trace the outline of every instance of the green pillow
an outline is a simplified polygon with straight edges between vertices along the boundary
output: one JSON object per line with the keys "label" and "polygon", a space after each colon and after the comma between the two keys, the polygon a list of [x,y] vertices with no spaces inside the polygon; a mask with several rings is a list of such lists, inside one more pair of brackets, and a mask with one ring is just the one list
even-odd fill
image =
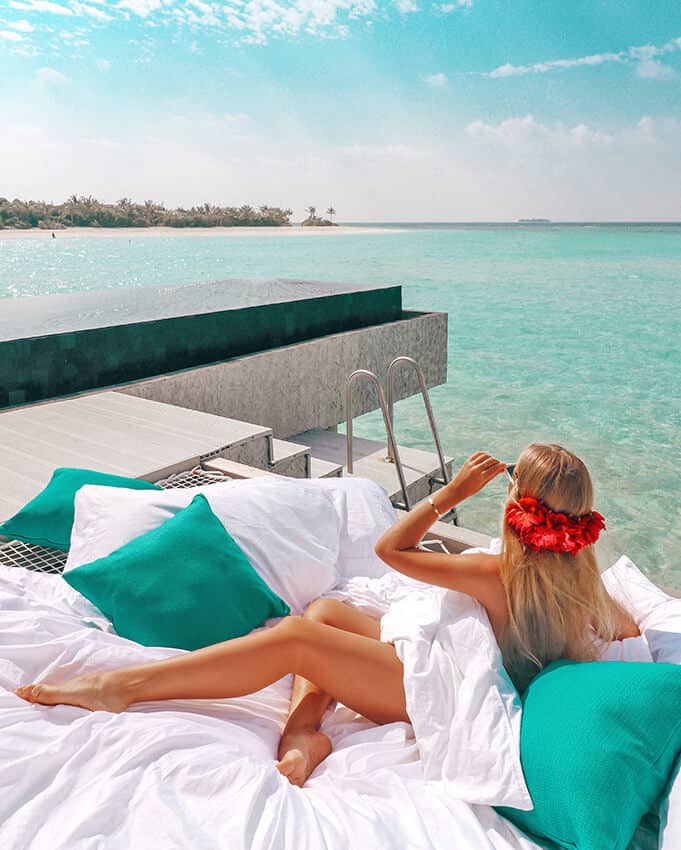
{"label": "green pillow", "polygon": [[496,809],[524,831],[540,839],[549,839],[562,847],[583,850],[625,850],[643,816],[653,808],[665,790],[681,747],[681,666],[659,663],[558,661],[550,665],[532,681],[522,697],[523,707],[520,741],[522,767],[535,808],[528,812],[505,807]]}
{"label": "green pillow", "polygon": [[48,485],[16,514],[0,525],[0,536],[23,541],[29,543],[57,549],[68,552],[74,519],[74,502],[77,491],[86,484],[133,489],[161,489],[155,485],[143,480],[76,468],[57,468]]}
{"label": "green pillow", "polygon": [[199,493],[189,505],[159,526],[127,543],[109,555],[65,573],[63,578],[102,611],[113,624],[118,634],[145,645],[171,647],[192,650],[246,634],[269,618],[286,616],[290,611],[288,605],[272,591],[254,570],[246,556],[211,510],[204,496]]}

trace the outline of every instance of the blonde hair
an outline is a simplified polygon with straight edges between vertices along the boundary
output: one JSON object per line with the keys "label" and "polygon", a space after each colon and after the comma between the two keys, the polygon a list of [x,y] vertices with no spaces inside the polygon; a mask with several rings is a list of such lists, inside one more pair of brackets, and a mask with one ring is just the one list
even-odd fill
{"label": "blonde hair", "polygon": [[[522,690],[545,665],[556,659],[594,660],[602,650],[600,644],[614,640],[617,635],[617,609],[601,580],[593,545],[587,546],[574,555],[549,551],[536,551],[526,547],[504,519],[502,532],[503,546],[500,562],[500,574],[507,598],[509,622],[501,641],[505,666],[517,687]],[[516,465],[509,500],[532,495],[552,510],[576,517],[591,512],[593,505],[593,488],[588,469],[577,456],[558,445],[532,444],[523,451]]]}

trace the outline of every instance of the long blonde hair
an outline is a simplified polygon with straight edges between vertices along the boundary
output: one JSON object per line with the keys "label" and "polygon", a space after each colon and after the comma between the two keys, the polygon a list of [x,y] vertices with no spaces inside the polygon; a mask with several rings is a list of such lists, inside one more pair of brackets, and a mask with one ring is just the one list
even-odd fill
{"label": "long blonde hair", "polygon": [[[601,580],[593,545],[587,546],[574,555],[549,551],[535,551],[526,546],[503,519],[500,575],[507,597],[509,622],[501,641],[505,667],[518,688],[522,690],[534,675],[550,662],[557,659],[594,660],[600,653],[599,645],[614,640],[617,634],[617,608]],[[558,445],[532,444],[523,451],[515,467],[509,500],[532,496],[553,510],[577,517],[591,511],[593,506],[593,486],[587,468],[577,456]]]}

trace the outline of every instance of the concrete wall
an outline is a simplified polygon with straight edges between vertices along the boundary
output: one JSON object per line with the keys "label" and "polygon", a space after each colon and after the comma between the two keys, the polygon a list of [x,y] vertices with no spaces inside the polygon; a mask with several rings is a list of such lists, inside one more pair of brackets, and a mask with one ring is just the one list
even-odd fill
{"label": "concrete wall", "polygon": [[[80,303],[91,305],[94,296],[101,297],[102,307],[97,314],[115,321],[119,314],[105,311],[110,293],[16,299],[6,299],[0,317],[0,409],[169,373],[182,368],[199,366],[317,337],[399,318],[402,313],[400,286],[351,289],[351,285],[336,285],[341,291],[333,292],[333,285],[315,284],[320,291],[329,290],[329,294],[204,312],[137,321],[127,302],[140,297],[133,289],[116,295],[127,311],[117,324],[82,329],[78,307]],[[41,327],[57,324],[59,331],[14,338],[12,315],[16,315],[18,326],[26,325],[27,300],[47,304],[41,310],[58,312],[52,323],[41,316]],[[159,312],[163,313],[164,299],[177,290],[197,291],[184,310],[196,309],[206,287],[215,289],[219,284],[196,285],[158,290]],[[65,331],[63,318],[59,311],[65,301],[73,315],[73,329]],[[296,280],[278,284],[295,290]],[[49,299],[57,299],[57,306],[51,308]]]}
{"label": "concrete wall", "polygon": [[[359,368],[369,369],[378,375],[386,392],[386,369],[394,357],[405,354],[414,357],[423,369],[429,387],[445,383],[447,375],[447,313],[404,313],[401,320],[336,334],[309,341],[234,359],[214,365],[186,370],[120,388],[125,393],[271,427],[276,437],[285,438],[305,430],[332,427],[345,420],[345,382],[351,372]],[[356,416],[376,409],[378,405],[374,389],[366,382],[355,384],[353,396],[353,411]],[[412,370],[403,367],[397,374],[395,385],[395,401],[419,392],[418,383]]]}

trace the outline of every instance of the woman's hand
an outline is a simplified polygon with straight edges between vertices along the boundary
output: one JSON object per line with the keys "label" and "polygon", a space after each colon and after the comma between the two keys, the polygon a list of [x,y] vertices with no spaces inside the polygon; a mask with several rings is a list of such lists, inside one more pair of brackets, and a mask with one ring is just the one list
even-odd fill
{"label": "woman's hand", "polygon": [[445,489],[450,492],[452,496],[456,496],[457,503],[479,492],[491,479],[504,472],[506,464],[484,452],[476,452],[468,459]]}

